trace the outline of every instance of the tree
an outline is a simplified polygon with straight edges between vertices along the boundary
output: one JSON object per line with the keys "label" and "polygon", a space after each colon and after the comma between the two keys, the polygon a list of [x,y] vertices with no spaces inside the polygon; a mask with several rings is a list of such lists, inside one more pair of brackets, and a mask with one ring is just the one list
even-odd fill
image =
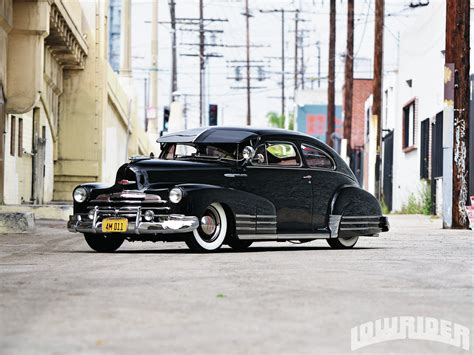
{"label": "tree", "polygon": [[[285,115],[277,114],[276,112],[270,111],[272,112],[267,113],[266,118],[267,116],[269,126],[279,128],[286,128],[285,124],[286,120],[286,116]],[[289,114],[288,129],[290,130],[294,130],[294,115],[295,114],[291,113]]]}

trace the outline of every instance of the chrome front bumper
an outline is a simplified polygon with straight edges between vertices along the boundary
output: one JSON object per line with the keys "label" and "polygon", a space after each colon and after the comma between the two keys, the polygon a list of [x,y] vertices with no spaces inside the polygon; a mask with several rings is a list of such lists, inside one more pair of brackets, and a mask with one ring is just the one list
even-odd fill
{"label": "chrome front bumper", "polygon": [[89,214],[75,214],[70,216],[67,227],[70,232],[89,233],[103,233],[102,228],[102,218],[117,217],[124,217],[129,220],[126,234],[166,234],[191,232],[199,227],[199,219],[194,216],[188,216],[176,214],[164,215],[156,215],[153,221],[143,221],[142,210],[133,208],[123,208],[112,211],[108,210],[102,210],[96,207],[94,211],[93,219],[89,218]]}

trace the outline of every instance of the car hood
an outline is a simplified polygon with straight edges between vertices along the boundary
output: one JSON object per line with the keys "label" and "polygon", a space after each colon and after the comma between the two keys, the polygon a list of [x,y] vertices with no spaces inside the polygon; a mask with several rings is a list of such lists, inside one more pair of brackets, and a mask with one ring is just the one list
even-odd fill
{"label": "car hood", "polygon": [[220,162],[184,161],[152,159],[146,159],[133,162],[124,165],[119,171],[117,175],[117,182],[128,178],[134,174],[135,178],[134,180],[138,182],[139,187],[148,187],[153,188],[184,183],[211,183],[214,181],[219,181],[225,173],[231,171],[234,166]]}

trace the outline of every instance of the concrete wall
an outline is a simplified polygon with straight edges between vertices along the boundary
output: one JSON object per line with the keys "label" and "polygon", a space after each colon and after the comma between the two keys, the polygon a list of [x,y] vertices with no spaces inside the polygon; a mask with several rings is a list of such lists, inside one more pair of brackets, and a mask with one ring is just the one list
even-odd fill
{"label": "concrete wall", "polygon": [[[442,53],[445,41],[445,4],[435,3],[428,7],[430,11],[429,16],[425,15],[418,20],[414,26],[403,33],[400,39],[400,49],[398,82],[395,90],[399,93],[396,102],[396,113],[394,137],[394,157],[393,176],[394,180],[393,205],[394,210],[400,210],[408,201],[410,193],[419,198],[422,188],[422,183],[420,179],[420,153],[419,149],[420,135],[420,125],[422,120],[433,117],[439,112],[443,110],[443,88],[444,58]],[[412,99],[416,99],[415,149],[409,152],[404,152],[402,146],[403,123],[402,116],[404,105]],[[406,82],[411,79],[411,88]]]}

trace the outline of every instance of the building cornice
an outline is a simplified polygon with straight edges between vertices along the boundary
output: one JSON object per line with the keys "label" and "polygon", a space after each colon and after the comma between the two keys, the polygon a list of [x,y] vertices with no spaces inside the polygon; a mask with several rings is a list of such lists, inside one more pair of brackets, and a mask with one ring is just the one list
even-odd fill
{"label": "building cornice", "polygon": [[66,9],[61,2],[55,2],[51,5],[50,20],[50,29],[49,34],[45,39],[45,44],[50,50],[56,61],[66,69],[83,69],[86,58],[88,54],[88,46],[83,36],[80,32]]}

